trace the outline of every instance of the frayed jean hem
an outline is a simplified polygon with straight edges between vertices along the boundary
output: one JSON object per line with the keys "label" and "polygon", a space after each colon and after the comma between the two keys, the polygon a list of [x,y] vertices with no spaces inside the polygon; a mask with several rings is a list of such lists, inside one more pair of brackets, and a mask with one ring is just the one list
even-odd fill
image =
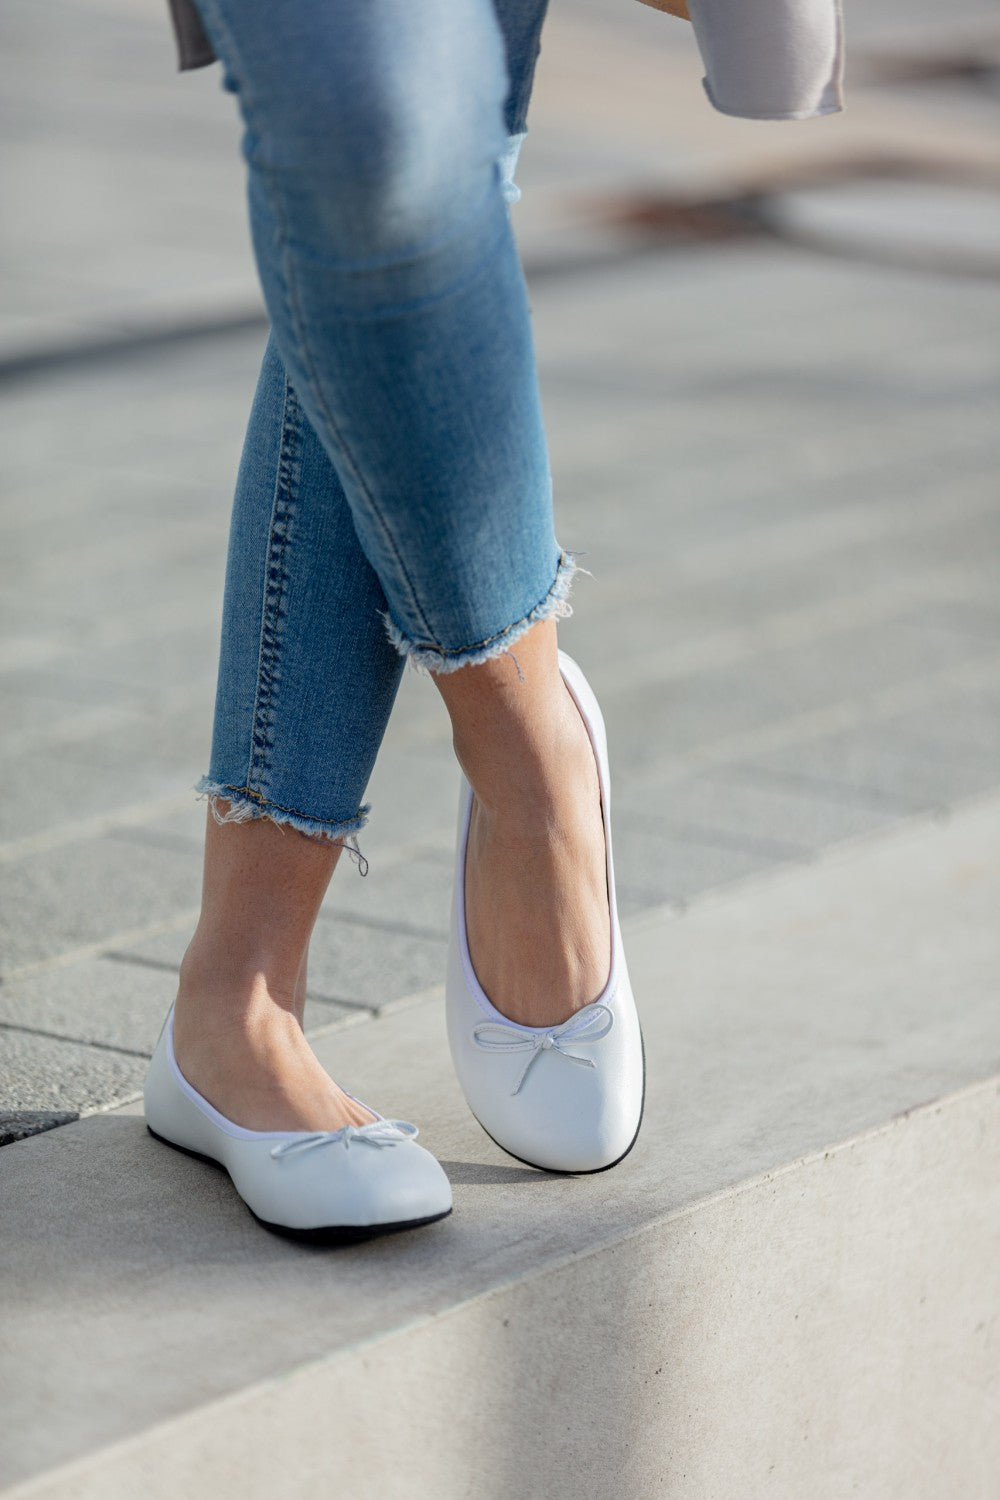
{"label": "frayed jean hem", "polygon": [[576,554],[562,550],[553,584],[543,598],[529,613],[500,632],[482,641],[466,646],[450,648],[413,640],[400,629],[388,612],[382,612],[388,637],[393,646],[415,670],[436,675],[444,675],[472,665],[478,665],[504,653],[534,625],[548,619],[568,617],[574,612],[568,598],[576,573],[588,571],[580,566]]}
{"label": "frayed jean hem", "polygon": [[[249,788],[220,783],[205,775],[193,787],[201,799],[207,799],[214,820],[220,824],[248,822],[266,818],[279,826],[286,826],[313,838],[339,844],[356,863],[362,876],[367,874],[368,863],[359,848],[356,835],[367,825],[370,806],[362,805],[354,818],[339,822],[321,819],[273,803]],[[221,798],[231,803],[227,812],[220,812],[218,803]]]}

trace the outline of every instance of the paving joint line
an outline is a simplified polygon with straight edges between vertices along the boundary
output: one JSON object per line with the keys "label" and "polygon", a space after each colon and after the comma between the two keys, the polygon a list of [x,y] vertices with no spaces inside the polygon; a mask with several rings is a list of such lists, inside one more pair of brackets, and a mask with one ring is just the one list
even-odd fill
{"label": "paving joint line", "polygon": [[32,961],[13,968],[0,975],[0,987],[10,985],[40,973],[66,967],[87,959],[101,957],[110,948],[124,949],[128,944],[156,936],[181,930],[188,926],[194,927],[200,914],[199,908],[189,908],[182,913],[94,941],[46,958]]}
{"label": "paving joint line", "polygon": [[397,922],[389,918],[383,918],[334,909],[327,910],[321,909],[317,919],[318,923],[344,925],[356,925],[374,930],[422,939],[439,943],[447,940],[447,931],[443,929],[436,929],[413,924]]}
{"label": "paving joint line", "polygon": [[151,1053],[146,1051],[71,1035],[55,1031],[0,1019],[0,1034],[4,1031],[14,1031],[38,1037],[142,1059],[149,1060]]}

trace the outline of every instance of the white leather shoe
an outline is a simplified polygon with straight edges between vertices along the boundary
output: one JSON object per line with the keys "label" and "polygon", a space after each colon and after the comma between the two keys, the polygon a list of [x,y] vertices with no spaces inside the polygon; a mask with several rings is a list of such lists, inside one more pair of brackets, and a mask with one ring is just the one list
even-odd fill
{"label": "white leather shoe", "polygon": [[189,1084],[178,1067],[173,1048],[173,1010],[172,1006],[150,1063],[144,1091],[146,1126],[155,1137],[175,1148],[225,1168],[250,1211],[265,1227],[294,1238],[323,1243],[351,1242],[436,1221],[452,1212],[451,1184],[437,1160],[415,1142],[417,1126],[379,1116],[372,1123],[319,1132],[264,1132],[249,1130],[229,1121]]}
{"label": "white leather shoe", "polygon": [[597,762],[603,811],[611,921],[611,961],[609,979],[601,995],[561,1025],[535,1028],[518,1025],[496,1011],[477,980],[469,954],[465,916],[465,861],[472,802],[472,789],[462,778],[446,992],[448,1037],[456,1072],[472,1112],[494,1141],[518,1160],[548,1170],[577,1173],[601,1171],[619,1162],[634,1145],[642,1117],[645,1072],[641,1032],[623,949],[616,902],[609,810],[609,781],[605,725],[596,699],[576,661],[560,650],[560,670],[587,726]]}

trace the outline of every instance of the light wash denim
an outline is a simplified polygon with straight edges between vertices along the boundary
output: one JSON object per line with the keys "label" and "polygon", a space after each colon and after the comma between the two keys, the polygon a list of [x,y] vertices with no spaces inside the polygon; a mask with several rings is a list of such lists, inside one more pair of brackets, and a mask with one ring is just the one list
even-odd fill
{"label": "light wash denim", "polygon": [[252,240],[271,327],[248,428],[233,507],[211,765],[197,787],[236,821],[266,816],[315,836],[350,841],[366,820],[365,791],[407,658],[432,672],[450,671],[506,651],[534,621],[569,612],[566,596],[576,563],[555,541],[548,455],[539,402],[527,295],[508,212],[547,0],[254,0],[197,0],[199,14],[242,113]]}

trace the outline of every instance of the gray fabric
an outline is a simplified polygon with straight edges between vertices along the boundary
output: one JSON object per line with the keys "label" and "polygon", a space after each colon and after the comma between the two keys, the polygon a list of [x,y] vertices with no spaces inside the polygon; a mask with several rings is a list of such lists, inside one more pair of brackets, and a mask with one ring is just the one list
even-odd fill
{"label": "gray fabric", "polygon": [[218,59],[205,32],[192,0],[168,0],[177,48],[179,70],[188,70],[207,65]]}
{"label": "gray fabric", "polygon": [[844,39],[841,0],[688,0],[690,15],[706,72],[702,84],[710,102],[720,112],[745,118],[778,120],[810,118],[843,110],[842,92]]}
{"label": "gray fabric", "polygon": [[[691,20],[705,69],[703,86],[710,103],[722,113],[753,119],[802,119],[843,110],[844,39],[841,0],[688,0]],[[197,68],[217,60],[192,0],[168,0],[181,70]]]}

